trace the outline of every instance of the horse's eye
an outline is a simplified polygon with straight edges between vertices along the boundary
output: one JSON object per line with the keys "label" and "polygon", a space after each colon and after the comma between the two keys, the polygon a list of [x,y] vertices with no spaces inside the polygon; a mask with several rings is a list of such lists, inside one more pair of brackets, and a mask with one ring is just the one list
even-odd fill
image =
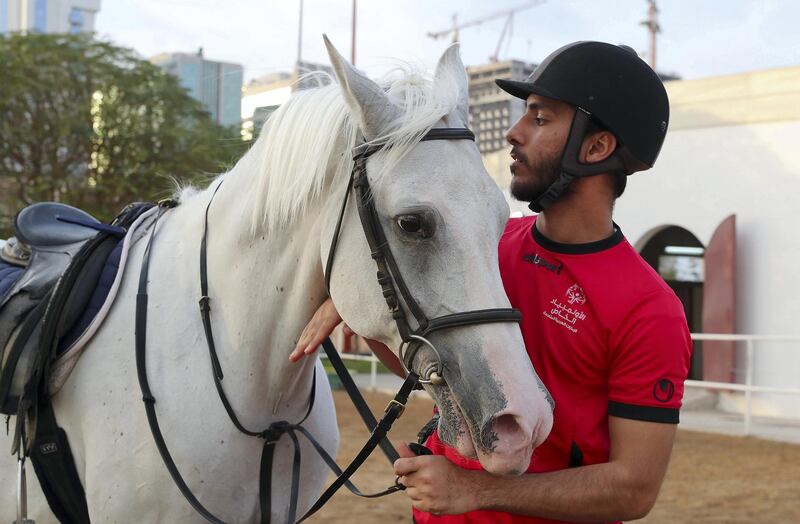
{"label": "horse's eye", "polygon": [[404,231],[410,233],[419,233],[422,229],[422,221],[420,216],[416,215],[402,215],[397,218],[397,223],[400,228]]}

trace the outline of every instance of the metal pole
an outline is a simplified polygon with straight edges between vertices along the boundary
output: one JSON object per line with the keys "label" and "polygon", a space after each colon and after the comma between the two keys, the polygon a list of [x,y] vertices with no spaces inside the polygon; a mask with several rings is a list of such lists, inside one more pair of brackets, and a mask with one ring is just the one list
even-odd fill
{"label": "metal pole", "polygon": [[357,0],[353,0],[352,7],[352,30],[351,53],[351,63],[355,66],[356,60],[356,8]]}
{"label": "metal pole", "polygon": [[27,486],[25,464],[25,457],[23,456],[18,457],[18,478],[17,513],[17,519],[15,522],[19,524],[26,524],[30,522],[27,518]]}
{"label": "metal pole", "polygon": [[303,0],[300,0],[299,26],[298,35],[297,59],[298,67],[302,59],[302,43],[303,21]]}
{"label": "metal pole", "polygon": [[745,436],[749,436],[751,432],[752,388],[753,382],[753,365],[754,355],[753,340],[749,338],[746,342],[746,378],[745,383],[747,388],[745,391],[745,397],[746,405],[745,409],[744,428]]}
{"label": "metal pole", "polygon": [[656,5],[656,0],[647,0],[649,5],[648,12],[648,18],[640,23],[648,29],[650,38],[650,47],[649,51],[650,65],[654,71],[656,68],[656,36],[659,31],[660,33],[660,27],[658,23],[658,9]]}
{"label": "metal pole", "polygon": [[651,55],[651,67],[655,72],[657,60],[656,62],[657,45],[656,41],[658,29],[657,18],[657,9],[654,0],[651,6],[651,10],[654,27],[651,31],[650,53]]}
{"label": "metal pole", "polygon": [[374,391],[376,390],[377,378],[377,359],[373,356],[371,360],[371,390]]}
{"label": "metal pole", "polygon": [[20,31],[22,35],[26,35],[28,31],[28,0],[20,0]]}

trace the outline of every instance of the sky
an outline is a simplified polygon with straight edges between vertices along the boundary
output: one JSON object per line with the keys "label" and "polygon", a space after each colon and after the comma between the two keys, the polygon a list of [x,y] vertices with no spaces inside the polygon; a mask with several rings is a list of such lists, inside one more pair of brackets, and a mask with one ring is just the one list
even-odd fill
{"label": "sky", "polygon": [[[206,58],[243,64],[246,80],[272,72],[289,71],[297,58],[300,0],[104,0],[94,26],[100,37],[134,49],[145,58],[161,52],[194,52],[203,47]],[[800,31],[796,30],[800,14],[800,0],[658,0],[661,32],[658,36],[657,70],[691,79],[779,67],[800,65]],[[454,12],[462,23],[527,3],[523,0],[357,0],[356,65],[374,77],[386,71],[394,58],[420,65],[432,71],[450,39],[433,40],[426,33],[451,28]],[[649,35],[640,22],[646,18],[648,3],[644,0],[547,0],[514,14],[512,30],[502,45],[499,58],[537,62],[562,45],[578,40],[596,40],[628,44],[647,60],[649,51]],[[308,61],[329,63],[321,35],[326,33],[341,53],[348,58],[351,50],[352,0],[304,0],[301,58]],[[497,45],[507,17],[501,17],[460,31],[462,59],[466,65],[485,64]]]}

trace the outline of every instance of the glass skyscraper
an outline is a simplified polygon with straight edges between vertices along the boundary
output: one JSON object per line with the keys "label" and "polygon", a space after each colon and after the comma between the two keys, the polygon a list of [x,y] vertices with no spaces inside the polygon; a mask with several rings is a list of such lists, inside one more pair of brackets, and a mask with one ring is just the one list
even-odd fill
{"label": "glass skyscraper", "polygon": [[213,120],[225,126],[237,126],[241,124],[241,103],[243,79],[243,70],[242,65],[215,61],[204,59],[201,48],[196,54],[180,53],[165,53],[150,58],[151,62],[178,78],[181,85],[186,88],[190,95],[202,103],[208,111]]}
{"label": "glass skyscraper", "polygon": [[10,32],[66,33],[94,32],[94,20],[101,6],[101,0],[0,0],[0,34]]}

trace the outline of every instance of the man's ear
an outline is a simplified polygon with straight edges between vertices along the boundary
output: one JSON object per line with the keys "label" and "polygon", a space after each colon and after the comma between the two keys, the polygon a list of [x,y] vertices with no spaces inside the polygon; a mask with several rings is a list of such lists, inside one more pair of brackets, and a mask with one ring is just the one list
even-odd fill
{"label": "man's ear", "polygon": [[608,158],[616,149],[618,144],[615,135],[609,131],[605,130],[601,130],[590,134],[584,138],[581,154],[581,162],[587,164],[592,164],[600,162]]}

